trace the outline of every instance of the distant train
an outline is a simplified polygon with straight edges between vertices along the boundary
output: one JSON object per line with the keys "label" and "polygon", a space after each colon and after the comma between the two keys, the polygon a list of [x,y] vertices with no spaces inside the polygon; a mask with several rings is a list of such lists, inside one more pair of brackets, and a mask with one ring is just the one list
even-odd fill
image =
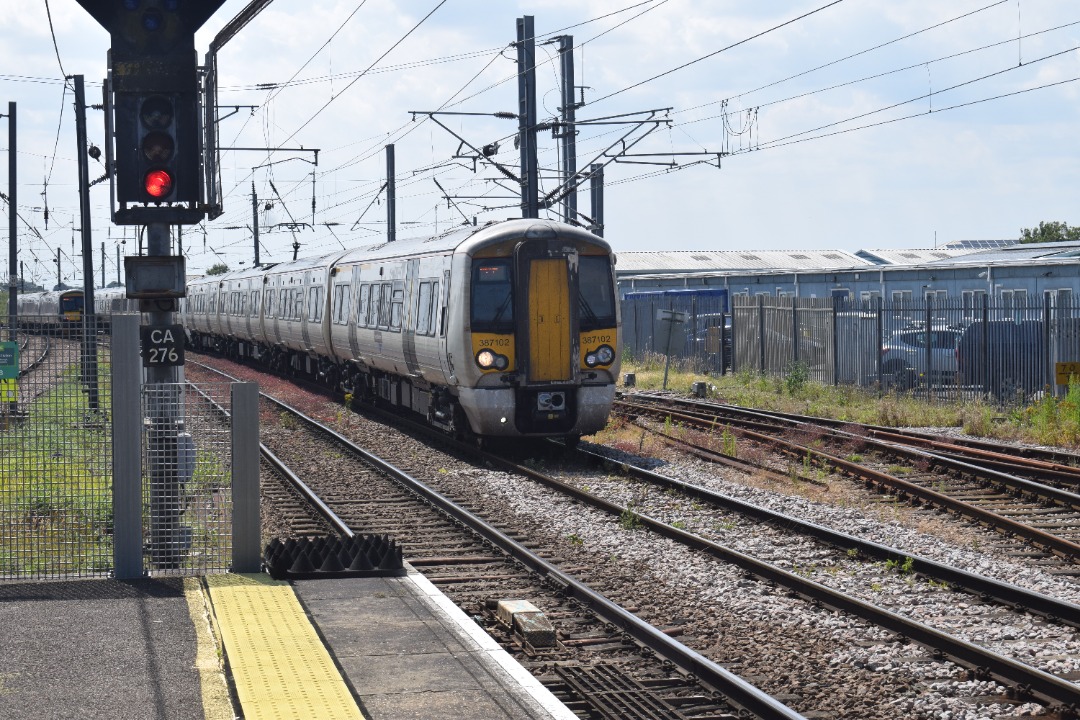
{"label": "distant train", "polygon": [[621,322],[615,289],[614,256],[607,242],[580,228],[544,220],[508,220],[479,227],[466,226],[435,237],[384,243],[309,259],[189,281],[181,315],[193,349],[214,349],[234,358],[255,360],[277,370],[313,378],[367,400],[378,400],[422,414],[431,424],[462,437],[562,436],[570,442],[604,428],[614,398],[621,353]]}
{"label": "distant train", "polygon": [[17,312],[20,326],[35,329],[52,330],[75,327],[81,323],[84,309],[84,294],[82,290],[65,290],[28,293],[18,293],[17,298]]}
{"label": "distant train", "polygon": [[[81,326],[85,309],[85,295],[83,290],[67,290],[26,293],[19,293],[17,299],[17,309],[20,327],[45,330],[69,329]],[[94,309],[99,329],[107,329],[111,314],[121,312],[139,312],[138,301],[127,299],[125,287],[98,288],[94,292]]]}

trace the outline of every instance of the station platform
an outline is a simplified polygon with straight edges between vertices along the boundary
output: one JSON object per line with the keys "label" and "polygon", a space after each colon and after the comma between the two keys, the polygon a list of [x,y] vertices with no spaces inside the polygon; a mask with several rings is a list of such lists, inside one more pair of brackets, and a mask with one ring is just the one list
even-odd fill
{"label": "station platform", "polygon": [[528,720],[572,720],[575,716],[431,583],[410,567],[406,576],[276,581],[265,575],[215,575],[197,579],[171,577],[133,581],[94,580],[0,583],[0,718],[152,718],[156,719],[363,718],[370,720],[450,718]]}

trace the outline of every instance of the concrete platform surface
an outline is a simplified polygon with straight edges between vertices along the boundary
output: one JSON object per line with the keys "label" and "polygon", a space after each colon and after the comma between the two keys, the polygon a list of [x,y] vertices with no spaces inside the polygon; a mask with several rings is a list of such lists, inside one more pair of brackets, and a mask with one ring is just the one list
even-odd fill
{"label": "concrete platform surface", "polygon": [[[0,718],[36,720],[102,718],[167,720],[300,717],[297,703],[276,701],[241,706],[236,682],[241,653],[224,640],[237,637],[221,631],[220,617],[237,609],[222,606],[233,596],[217,592],[215,580],[172,577],[123,582],[103,579],[38,582],[0,582]],[[372,720],[442,719],[571,720],[576,717],[423,576],[411,569],[404,577],[301,580],[291,584],[298,603],[257,605],[275,616],[258,633],[294,632],[296,623],[310,625],[365,718]],[[245,692],[316,694],[320,690],[305,673],[281,673],[298,655],[284,649],[287,658],[246,669]],[[248,585],[255,592],[282,586],[264,577],[230,576],[230,584]]]}

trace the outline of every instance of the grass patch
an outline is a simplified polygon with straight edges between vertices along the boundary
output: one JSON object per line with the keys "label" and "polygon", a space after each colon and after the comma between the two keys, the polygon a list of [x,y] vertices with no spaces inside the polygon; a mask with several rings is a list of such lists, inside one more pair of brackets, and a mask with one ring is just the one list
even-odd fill
{"label": "grass patch", "polygon": [[[977,399],[957,401],[938,400],[931,402],[912,394],[897,392],[880,394],[874,390],[843,385],[826,385],[810,380],[808,367],[800,364],[792,365],[783,377],[763,376],[755,372],[745,371],[719,376],[700,373],[691,360],[673,358],[668,376],[667,389],[689,396],[693,383],[705,381],[710,397],[721,402],[748,407],[895,427],[954,427],[974,436],[1076,448],[1080,448],[1080,379],[1074,378],[1065,395],[1057,399],[1047,392],[1029,405],[1006,412],[992,403]],[[622,370],[636,374],[636,388],[643,390],[661,389],[664,375],[664,355],[647,354],[643,357],[624,358]]]}

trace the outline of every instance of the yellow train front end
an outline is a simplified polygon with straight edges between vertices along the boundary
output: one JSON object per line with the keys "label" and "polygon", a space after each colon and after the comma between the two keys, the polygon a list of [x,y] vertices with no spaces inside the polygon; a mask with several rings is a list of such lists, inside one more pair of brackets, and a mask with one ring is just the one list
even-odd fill
{"label": "yellow train front end", "polygon": [[541,221],[520,221],[502,231],[512,235],[501,241],[494,240],[471,253],[470,283],[467,300],[470,353],[469,374],[475,379],[460,385],[458,398],[476,434],[492,436],[561,436],[574,439],[604,428],[614,396],[619,367],[620,321],[615,291],[613,254],[605,241],[579,228]]}

